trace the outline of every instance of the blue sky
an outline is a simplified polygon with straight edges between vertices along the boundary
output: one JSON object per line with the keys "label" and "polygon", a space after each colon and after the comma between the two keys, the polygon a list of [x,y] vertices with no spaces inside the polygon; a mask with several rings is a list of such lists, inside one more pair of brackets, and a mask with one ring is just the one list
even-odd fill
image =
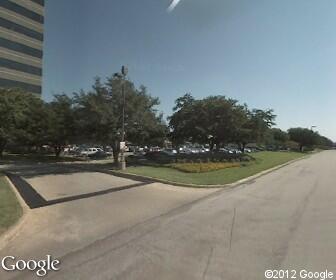
{"label": "blue sky", "polygon": [[53,94],[65,92],[69,94],[80,89],[90,89],[95,76],[106,77],[118,71],[123,63],[129,66],[129,76],[137,85],[144,84],[152,95],[160,97],[161,103],[160,108],[166,116],[170,114],[176,98],[189,91],[198,98],[210,95],[221,94],[237,99],[253,108],[273,108],[277,116],[277,126],[283,129],[297,126],[308,127],[315,125],[320,133],[336,140],[336,127],[334,123],[336,97],[336,0],[182,0],[172,13],[165,12],[170,0],[46,0],[46,11],[43,97],[49,101]]}

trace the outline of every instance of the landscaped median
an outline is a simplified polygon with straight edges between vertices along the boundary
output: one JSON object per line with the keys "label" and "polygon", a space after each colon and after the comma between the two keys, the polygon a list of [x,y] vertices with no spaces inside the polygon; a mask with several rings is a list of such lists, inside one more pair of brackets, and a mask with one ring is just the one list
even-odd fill
{"label": "landscaped median", "polygon": [[291,152],[259,152],[250,154],[255,160],[245,163],[238,167],[226,167],[222,169],[208,172],[184,172],[177,169],[172,166],[143,166],[131,167],[127,169],[127,173],[149,177],[176,183],[196,185],[223,185],[233,183],[245,178],[255,175],[261,172],[283,164],[292,160],[300,158],[307,155],[303,153]]}
{"label": "landscaped median", "polygon": [[3,233],[13,225],[17,222],[22,215],[23,212],[21,207],[17,199],[15,194],[11,188],[6,178],[3,174],[0,173],[0,235]]}

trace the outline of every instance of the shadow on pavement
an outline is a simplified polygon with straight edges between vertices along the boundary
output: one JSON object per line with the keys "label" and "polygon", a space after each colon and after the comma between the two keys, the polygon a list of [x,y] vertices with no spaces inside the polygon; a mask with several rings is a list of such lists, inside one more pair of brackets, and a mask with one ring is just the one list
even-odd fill
{"label": "shadow on pavement", "polygon": [[30,209],[34,209],[53,205],[73,201],[103,195],[110,193],[116,192],[147,185],[150,182],[142,182],[125,186],[109,188],[109,189],[83,194],[51,200],[47,200],[42,197],[30,184],[19,176],[8,172],[6,174]]}

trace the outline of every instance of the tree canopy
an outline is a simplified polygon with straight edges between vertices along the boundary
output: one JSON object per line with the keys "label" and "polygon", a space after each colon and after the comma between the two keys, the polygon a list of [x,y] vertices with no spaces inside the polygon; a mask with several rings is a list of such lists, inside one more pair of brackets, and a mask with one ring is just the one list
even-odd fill
{"label": "tree canopy", "polygon": [[140,145],[145,143],[147,144],[162,144],[166,133],[166,126],[163,120],[162,115],[157,112],[156,107],[159,103],[159,99],[153,97],[147,93],[147,89],[143,86],[137,89],[131,81],[121,79],[117,77],[111,77],[103,84],[98,77],[91,91],[87,92],[82,91],[76,94],[73,99],[75,117],[78,125],[77,129],[81,139],[95,143],[112,146],[115,160],[118,161],[118,157],[120,149],[120,142],[122,138],[122,110],[124,101],[121,88],[124,82],[125,96],[125,134],[127,141]]}
{"label": "tree canopy", "polygon": [[317,132],[307,128],[296,127],[298,128],[291,128],[288,130],[288,134],[290,138],[290,140],[297,142],[299,145],[300,152],[301,150],[302,152],[305,147],[309,147],[310,148],[316,145],[318,145],[322,148],[329,148],[333,147],[333,141],[329,139],[326,137],[322,136]]}
{"label": "tree canopy", "polygon": [[125,96],[125,134],[127,141],[139,145],[162,145],[168,130],[162,116],[155,107],[159,104],[159,99],[148,94],[147,89],[143,86],[136,88],[132,82],[113,76],[103,83],[97,77],[91,91],[86,92],[81,91],[70,96],[63,94],[55,95],[53,100],[47,103],[34,95],[13,89],[0,89],[0,153],[2,153],[8,143],[25,146],[36,146],[49,145],[53,147],[57,157],[67,144],[82,143],[112,146],[116,163],[120,150],[120,146],[122,126],[122,113],[124,100],[121,88],[124,82]]}
{"label": "tree canopy", "polygon": [[223,144],[233,142],[238,144],[243,147],[250,141],[261,142],[266,132],[274,123],[275,116],[272,110],[263,110],[257,109],[249,110],[246,104],[242,105],[236,100],[222,96],[210,96],[203,99],[197,100],[190,94],[187,94],[176,100],[173,114],[169,119],[169,124],[171,131],[171,135],[174,143],[179,144],[185,141],[196,142],[202,144],[210,143],[212,149],[215,145],[218,147]]}
{"label": "tree canopy", "polygon": [[0,89],[0,155],[8,143],[18,143],[21,145],[28,145],[26,146],[38,145],[46,141],[46,137],[47,124],[46,120],[48,115],[43,101],[34,95],[23,92],[18,89]]}
{"label": "tree canopy", "polygon": [[300,151],[303,151],[303,148],[306,147],[310,147],[316,144],[317,144],[318,138],[318,133],[306,128],[296,127],[298,128],[290,128],[288,131],[288,135],[289,133],[290,140],[297,142],[299,145]]}
{"label": "tree canopy", "polygon": [[48,103],[34,95],[14,89],[0,89],[0,156],[7,144],[12,144],[30,147],[39,147],[46,145],[53,147],[56,155],[59,156],[65,146],[69,144],[92,144],[112,147],[115,161],[118,162],[122,137],[123,118],[124,114],[125,139],[135,145],[156,145],[161,146],[166,138],[170,137],[174,145],[178,146],[187,142],[202,144],[209,144],[211,149],[230,143],[236,143],[243,151],[247,143],[275,146],[277,148],[294,148],[298,146],[301,151],[306,147],[318,146],[323,148],[333,147],[333,141],[309,129],[303,128],[291,128],[286,132],[274,127],[276,117],[272,109],[250,109],[246,104],[242,104],[237,100],[219,95],[196,99],[189,93],[182,96],[176,100],[172,115],[168,118],[169,122],[168,128],[162,114],[158,112],[159,99],[151,96],[144,86],[136,87],[132,81],[115,75],[103,81],[97,77],[90,91],[82,90],[72,95],[61,94],[55,95],[53,100]]}

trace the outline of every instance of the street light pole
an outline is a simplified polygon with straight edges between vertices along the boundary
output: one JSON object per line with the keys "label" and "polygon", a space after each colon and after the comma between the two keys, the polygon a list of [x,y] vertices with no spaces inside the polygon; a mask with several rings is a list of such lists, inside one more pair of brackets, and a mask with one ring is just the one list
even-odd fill
{"label": "street light pole", "polygon": [[123,102],[122,109],[122,131],[120,147],[121,149],[120,164],[120,168],[121,170],[125,170],[126,169],[126,165],[125,154],[124,155],[126,143],[125,142],[125,108],[126,104],[125,87],[126,78],[128,71],[128,69],[124,66],[123,65],[121,70],[122,84],[122,89],[121,87],[122,93]]}

